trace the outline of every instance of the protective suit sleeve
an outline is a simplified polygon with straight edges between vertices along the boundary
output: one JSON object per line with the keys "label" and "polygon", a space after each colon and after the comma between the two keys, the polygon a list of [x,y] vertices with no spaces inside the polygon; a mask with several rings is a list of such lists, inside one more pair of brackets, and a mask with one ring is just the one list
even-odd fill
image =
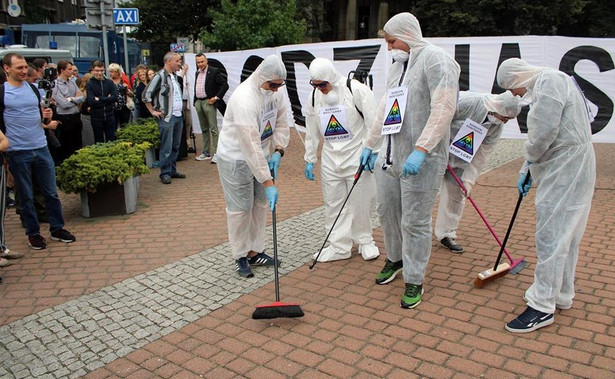
{"label": "protective suit sleeve", "polygon": [[531,162],[536,162],[549,148],[556,139],[559,133],[559,128],[565,103],[565,99],[557,98],[560,96],[565,96],[567,92],[564,81],[556,77],[551,77],[550,80],[539,80],[536,84],[535,91],[533,96],[534,100],[527,117],[528,135],[528,139],[525,145],[526,151],[526,159]]}
{"label": "protective suit sleeve", "polygon": [[367,136],[364,146],[372,150],[372,152],[378,152],[380,147],[382,144],[383,137],[381,134],[385,115],[386,95],[383,95],[379,104],[377,108],[374,113],[374,121],[373,121]]}
{"label": "protective suit sleeve", "polygon": [[320,141],[319,118],[315,108],[311,105],[312,93],[310,93],[309,102],[306,109],[306,128],[305,149],[305,153],[304,158],[305,162],[314,163],[318,162],[317,152]]}
{"label": "protective suit sleeve", "polygon": [[[376,118],[376,114],[374,111],[376,108],[376,101],[373,92],[366,85],[355,80],[351,80],[351,84],[354,102],[356,107],[363,113],[365,127],[367,128],[366,139],[369,139],[369,133],[374,124]],[[377,153],[379,151],[373,151]]]}
{"label": "protective suit sleeve", "polygon": [[290,133],[290,129],[288,113],[290,111],[288,107],[288,102],[282,97],[282,93],[277,93],[280,97],[278,103],[278,111],[275,129],[272,138],[273,145],[272,148],[276,146],[282,146],[282,148],[286,148],[288,146]]}
{"label": "protective suit sleeve", "polygon": [[429,152],[439,143],[446,134],[449,128],[457,107],[457,102],[459,90],[458,79],[459,81],[459,66],[449,57],[444,55],[445,53],[433,54],[426,63],[427,79],[431,94],[431,104],[430,115],[421,135],[417,141],[416,145],[425,149]]}
{"label": "protective suit sleeve", "polygon": [[[258,110],[244,102],[242,111],[234,114],[234,126],[237,130],[237,134],[240,149],[250,170],[258,182],[262,183],[268,180],[272,179],[265,153],[262,148],[258,124],[259,124],[259,114]],[[277,132],[277,124],[275,129]]]}

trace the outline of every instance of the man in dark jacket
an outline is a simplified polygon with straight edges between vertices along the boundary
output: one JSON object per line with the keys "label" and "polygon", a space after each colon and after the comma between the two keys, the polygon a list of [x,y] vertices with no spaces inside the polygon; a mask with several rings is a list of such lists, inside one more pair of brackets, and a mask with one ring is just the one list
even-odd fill
{"label": "man in dark jacket", "polygon": [[117,101],[117,92],[116,87],[112,81],[104,76],[105,72],[105,67],[103,62],[99,61],[93,61],[91,69],[93,76],[88,82],[86,86],[87,98],[87,103],[90,107],[91,122],[94,133],[95,142],[99,142],[112,141],[116,139],[115,134],[116,127],[113,104]]}
{"label": "man in dark jacket", "polygon": [[[218,141],[217,108],[223,115],[226,107],[223,97],[229,88],[226,76],[219,69],[209,66],[206,56],[202,53],[198,53],[195,58],[198,69],[195,76],[194,105],[197,113],[202,134],[203,146],[203,153],[195,159],[200,161],[210,159],[212,156],[209,152],[211,147],[213,154],[213,158],[212,163],[216,163],[216,157],[215,155]],[[214,143],[210,147],[210,139]]]}

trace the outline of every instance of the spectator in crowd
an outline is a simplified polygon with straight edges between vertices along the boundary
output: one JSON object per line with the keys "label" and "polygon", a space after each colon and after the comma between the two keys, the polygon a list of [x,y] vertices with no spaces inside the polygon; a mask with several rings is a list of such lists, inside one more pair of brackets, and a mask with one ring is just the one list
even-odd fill
{"label": "spectator in crowd", "polygon": [[87,103],[90,109],[91,122],[94,134],[95,142],[115,141],[116,124],[114,112],[114,105],[118,98],[117,89],[113,81],[104,77],[105,71],[104,63],[100,61],[93,61],[91,69],[93,76],[86,84]]}
{"label": "spectator in crowd", "polygon": [[73,74],[72,68],[75,67],[72,63],[66,60],[60,60],[58,63],[58,77],[55,85],[53,89],[53,98],[56,105],[56,110],[55,119],[59,121],[59,125],[55,132],[58,139],[61,145],[58,150],[58,164],[82,147],[82,122],[79,107],[85,100],[84,95],[71,78]]}
{"label": "spectator in crowd", "polygon": [[9,53],[3,59],[4,69],[7,73],[8,80],[4,85],[4,108],[3,117],[6,128],[6,136],[11,142],[7,152],[10,168],[15,180],[21,204],[21,214],[24,220],[29,243],[33,249],[46,249],[46,239],[40,235],[40,228],[33,202],[32,182],[35,177],[45,197],[50,226],[51,239],[69,243],[75,241],[75,237],[64,228],[64,222],[60,200],[57,193],[54,164],[48,149],[43,128],[54,127],[55,121],[51,121],[47,124],[42,121],[51,119],[53,114],[50,109],[41,107],[37,89],[29,83],[25,82],[27,71],[27,63],[23,57],[15,53]]}
{"label": "spectator in crowd", "polygon": [[148,82],[151,81],[154,77],[156,73],[156,71],[150,68],[147,71]]}
{"label": "spectator in crowd", "polygon": [[136,75],[136,79],[134,85],[136,116],[137,119],[142,118],[151,118],[152,116],[146,106],[142,99],[143,92],[149,83],[149,79],[147,75],[147,68],[142,68],[137,71]]}
{"label": "spectator in crowd", "polygon": [[[82,124],[83,125],[82,132],[82,146],[87,146],[91,145],[95,143],[94,134],[91,122],[90,107],[87,102],[82,103],[80,109]],[[80,78],[79,89],[87,100],[87,92],[86,87],[89,80],[94,76],[88,72],[84,76]]]}
{"label": "spectator in crowd", "polygon": [[43,78],[44,74],[44,70],[48,67],[48,62],[43,58],[35,58],[31,63],[37,71],[38,79],[37,81]]}
{"label": "spectator in crowd", "polygon": [[150,113],[157,119],[160,133],[161,142],[159,152],[160,181],[164,184],[171,184],[173,178],[186,178],[186,175],[177,171],[176,166],[182,135],[183,125],[183,107],[181,86],[175,73],[180,69],[181,57],[178,53],[168,52],[164,57],[164,67],[154,77],[144,92],[143,99]]}
{"label": "spectator in crowd", "polygon": [[197,68],[198,69],[195,75],[194,94],[194,104],[202,133],[203,149],[202,154],[194,158],[200,161],[212,159],[212,163],[216,163],[216,152],[218,140],[217,111],[219,109],[224,116],[226,105],[223,98],[229,87],[227,82],[227,78],[222,71],[214,67],[209,66],[205,54],[200,53],[195,56]]}
{"label": "spectator in crowd", "polygon": [[128,102],[131,101],[134,96],[133,92],[130,88],[124,81],[122,77],[123,72],[120,66],[115,63],[109,64],[109,74],[111,79],[116,87],[117,95],[117,99],[113,106],[114,110],[114,115],[116,122],[116,129],[128,123],[130,119],[131,111],[128,106]]}

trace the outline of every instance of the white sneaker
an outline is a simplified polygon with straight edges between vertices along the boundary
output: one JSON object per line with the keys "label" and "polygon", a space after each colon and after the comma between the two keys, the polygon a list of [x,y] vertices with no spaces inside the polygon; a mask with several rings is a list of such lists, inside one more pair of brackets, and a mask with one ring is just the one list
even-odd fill
{"label": "white sneaker", "polygon": [[364,260],[371,260],[375,259],[380,255],[378,247],[372,242],[373,243],[365,244],[361,244],[359,247],[359,252],[362,256]]}
{"label": "white sneaker", "polygon": [[212,159],[211,164],[217,164],[217,154],[214,154],[213,158]]}
{"label": "white sneaker", "polygon": [[202,153],[202,154],[194,158],[198,161],[202,161],[206,160],[211,159],[211,156],[208,154]]}

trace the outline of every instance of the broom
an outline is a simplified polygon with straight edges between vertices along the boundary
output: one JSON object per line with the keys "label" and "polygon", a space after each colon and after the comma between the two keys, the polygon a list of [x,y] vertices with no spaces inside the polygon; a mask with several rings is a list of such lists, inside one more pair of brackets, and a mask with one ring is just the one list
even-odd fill
{"label": "broom", "polygon": [[274,273],[275,295],[275,302],[263,305],[258,305],[252,315],[252,319],[263,319],[288,318],[303,317],[304,313],[298,304],[280,302],[279,287],[278,257],[277,246],[276,211],[275,213],[275,206],[272,215],[273,240],[274,262]]}
{"label": "broom", "polygon": [[[493,269],[489,269],[479,273],[474,282],[474,288],[482,288],[485,284],[505,275],[511,270],[510,265],[507,263],[500,264],[500,261],[513,226],[519,209],[524,196],[523,193],[520,193],[505,237],[501,247]],[[527,185],[531,177],[529,170],[524,181],[523,188]]]}

